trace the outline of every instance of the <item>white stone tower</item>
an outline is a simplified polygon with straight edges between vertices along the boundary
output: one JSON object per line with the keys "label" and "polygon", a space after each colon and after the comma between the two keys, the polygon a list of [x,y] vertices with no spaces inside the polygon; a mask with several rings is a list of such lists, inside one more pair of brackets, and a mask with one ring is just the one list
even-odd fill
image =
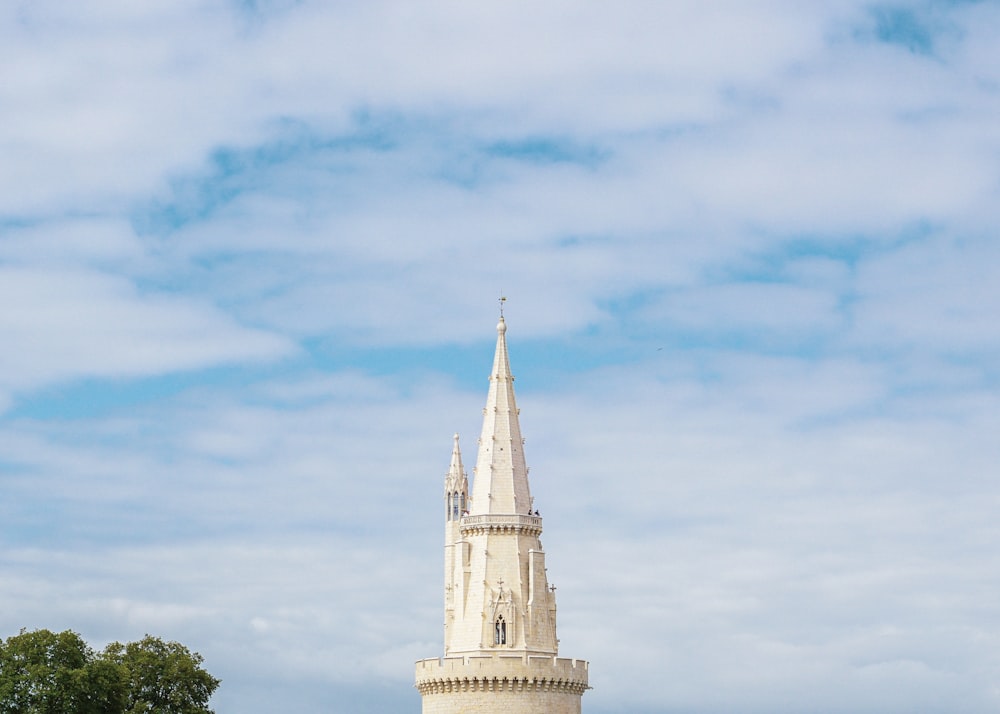
{"label": "white stone tower", "polygon": [[506,342],[506,325],[501,314],[494,360],[470,499],[456,433],[450,468],[445,478],[445,588],[444,657],[416,662],[416,685],[422,696],[424,714],[463,714],[497,712],[508,714],[580,714],[582,693],[588,688],[588,665],[586,661],[558,657],[555,588],[548,585],[541,542],[542,522],[531,497]]}

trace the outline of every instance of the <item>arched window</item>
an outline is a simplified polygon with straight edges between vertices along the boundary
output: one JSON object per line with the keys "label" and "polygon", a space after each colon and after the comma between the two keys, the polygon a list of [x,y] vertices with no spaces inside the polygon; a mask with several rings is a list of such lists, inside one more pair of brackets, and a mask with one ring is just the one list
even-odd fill
{"label": "arched window", "polygon": [[495,624],[495,645],[501,645],[506,644],[506,624],[502,615],[498,615]]}
{"label": "arched window", "polygon": [[451,512],[452,520],[458,520],[460,514],[459,509],[459,501],[460,497],[458,492],[455,492],[452,496]]}

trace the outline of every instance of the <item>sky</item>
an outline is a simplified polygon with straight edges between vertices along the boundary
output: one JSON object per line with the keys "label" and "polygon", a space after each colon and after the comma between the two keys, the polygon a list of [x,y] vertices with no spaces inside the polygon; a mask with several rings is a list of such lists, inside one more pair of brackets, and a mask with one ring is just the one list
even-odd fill
{"label": "sky", "polygon": [[218,713],[419,711],[413,661],[443,654],[443,484],[455,431],[473,464],[502,294],[535,503],[544,517],[549,580],[558,586],[560,655],[590,661],[587,714],[986,713],[1000,708],[1000,129],[1000,2],[743,0],[644,2],[173,0],[9,0],[0,12],[0,638],[25,628],[74,629],[95,647],[152,634],[187,644],[223,682],[212,702]]}

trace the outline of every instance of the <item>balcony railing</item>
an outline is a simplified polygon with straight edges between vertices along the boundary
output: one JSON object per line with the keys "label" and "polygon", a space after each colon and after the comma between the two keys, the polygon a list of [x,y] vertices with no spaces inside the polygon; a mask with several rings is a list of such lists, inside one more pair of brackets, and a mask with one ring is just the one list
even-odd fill
{"label": "balcony railing", "polygon": [[522,529],[521,528],[542,530],[542,520],[541,516],[514,514],[482,514],[480,515],[468,515],[461,518],[460,524],[462,528],[487,527],[496,527]]}

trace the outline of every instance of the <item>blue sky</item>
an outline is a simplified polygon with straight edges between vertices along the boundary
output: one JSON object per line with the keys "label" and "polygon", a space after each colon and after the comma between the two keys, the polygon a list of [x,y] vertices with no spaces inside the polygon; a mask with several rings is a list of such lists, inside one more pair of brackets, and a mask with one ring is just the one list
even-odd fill
{"label": "blue sky", "polygon": [[624,2],[338,3],[205,0],[71,3],[11,2],[0,14],[0,636],[26,628],[75,629],[95,645],[154,634],[188,643],[224,683],[213,701],[218,713],[419,711],[412,661],[442,653],[440,492],[455,430],[472,462],[502,292],[534,496],[545,517],[550,580],[559,587],[561,654],[591,660],[588,712],[994,712],[1000,704],[1000,472],[1000,280],[1000,49],[1000,5],[995,2]]}

